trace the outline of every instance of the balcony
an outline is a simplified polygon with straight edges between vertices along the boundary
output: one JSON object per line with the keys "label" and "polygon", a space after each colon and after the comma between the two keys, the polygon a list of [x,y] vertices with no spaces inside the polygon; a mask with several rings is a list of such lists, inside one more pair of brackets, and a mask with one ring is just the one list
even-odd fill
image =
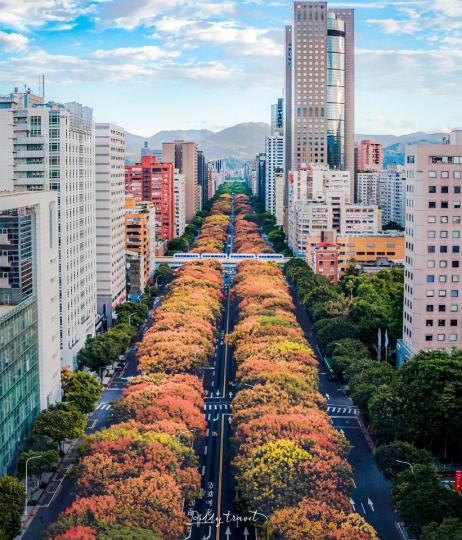
{"label": "balcony", "polygon": [[9,268],[11,265],[9,259],[7,255],[1,255],[0,258],[0,267],[7,268]]}
{"label": "balcony", "polygon": [[45,140],[44,136],[25,136],[23,137],[17,137],[15,140],[15,144],[44,144]]}
{"label": "balcony", "polygon": [[16,158],[43,158],[45,154],[43,150],[38,150],[40,151],[34,150],[35,151],[29,150],[31,151],[25,150],[18,150],[20,151],[16,151]]}
{"label": "balcony", "polygon": [[15,164],[13,169],[17,172],[44,172],[45,170],[45,165],[44,163],[34,164],[20,163],[22,164]]}

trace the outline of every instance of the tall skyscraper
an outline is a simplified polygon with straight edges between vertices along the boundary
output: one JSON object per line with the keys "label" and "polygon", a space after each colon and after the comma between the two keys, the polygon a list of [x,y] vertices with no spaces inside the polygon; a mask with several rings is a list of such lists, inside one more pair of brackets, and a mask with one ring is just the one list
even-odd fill
{"label": "tall skyscraper", "polygon": [[425,144],[408,146],[406,150],[406,221],[405,226],[406,242],[403,339],[398,346],[398,361],[402,362],[424,349],[442,349],[448,351],[455,347],[462,348],[461,232],[462,210],[462,130],[451,133],[450,144]]}
{"label": "tall skyscraper", "polygon": [[279,97],[277,103],[271,106],[271,132],[273,135],[276,131],[281,132],[284,130],[284,99]]}
{"label": "tall skyscraper", "polygon": [[[290,116],[290,141],[286,148],[291,152],[290,163],[291,169],[298,169],[302,164],[317,163],[327,164],[333,168],[350,171],[352,179],[354,172],[354,11],[347,9],[328,9],[327,2],[311,1],[296,1],[294,4],[292,29],[286,28],[286,99],[290,89],[291,103],[287,103]],[[351,184],[351,201],[354,197],[354,182]]]}
{"label": "tall skyscraper", "polygon": [[[175,237],[179,237],[183,235],[185,231],[186,222],[185,219],[185,192],[186,188],[185,183],[185,175],[180,173],[178,170],[175,170],[174,176],[174,180],[175,218]],[[208,181],[207,184],[208,187]]]}
{"label": "tall skyscraper", "polygon": [[265,204],[266,196],[266,153],[261,153],[256,156],[256,171],[257,175],[258,195],[259,199],[262,204]]}
{"label": "tall skyscraper", "polygon": [[97,123],[95,127],[96,165],[96,264],[97,286],[97,304],[98,314],[106,318],[108,327],[112,327],[113,311],[116,306],[126,298],[125,238],[125,132],[121,127],[108,123]]}
{"label": "tall skyscraper", "polygon": [[33,421],[39,411],[61,399],[59,305],[58,253],[57,194],[48,191],[39,193],[22,192],[0,194],[0,375],[1,379],[0,408],[2,412],[0,420],[0,476],[15,470],[20,443],[30,434]]}
{"label": "tall skyscraper", "polygon": [[186,187],[186,222],[188,223],[192,220],[199,209],[198,206],[198,149],[196,144],[192,142],[176,141],[173,143],[163,143],[163,153],[164,161],[173,164],[174,169],[178,169],[181,173],[185,175]]}
{"label": "tall skyscraper", "polygon": [[58,192],[58,216],[61,346],[61,357],[63,366],[76,367],[77,354],[84,345],[87,337],[95,332],[96,303],[95,156],[94,124],[92,110],[75,102],[64,104],[43,102],[42,98],[26,93],[15,92],[0,98],[0,173],[0,190],[39,191],[50,190]]}

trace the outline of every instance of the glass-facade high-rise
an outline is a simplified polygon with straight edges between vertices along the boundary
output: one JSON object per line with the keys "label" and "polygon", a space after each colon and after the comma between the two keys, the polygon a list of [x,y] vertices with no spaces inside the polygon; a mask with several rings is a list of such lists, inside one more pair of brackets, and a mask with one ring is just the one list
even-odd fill
{"label": "glass-facade high-rise", "polygon": [[327,160],[329,165],[340,170],[344,170],[345,166],[345,22],[337,17],[335,13],[330,12],[328,16],[327,45]]}
{"label": "glass-facade high-rise", "polygon": [[18,454],[19,442],[30,433],[32,424],[40,409],[38,342],[37,308],[36,297],[33,295],[16,306],[6,310],[0,306],[0,475],[2,476],[14,470]]}
{"label": "glass-facade high-rise", "polygon": [[0,475],[6,474],[15,467],[20,441],[29,434],[34,419],[40,409],[40,397],[37,304],[35,292],[35,278],[34,255],[36,251],[35,240],[35,216],[32,208],[7,209],[0,213]]}

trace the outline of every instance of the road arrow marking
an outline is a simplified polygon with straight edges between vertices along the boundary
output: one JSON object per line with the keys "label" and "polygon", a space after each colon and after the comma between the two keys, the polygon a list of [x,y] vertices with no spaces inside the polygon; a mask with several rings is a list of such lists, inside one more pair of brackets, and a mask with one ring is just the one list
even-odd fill
{"label": "road arrow marking", "polygon": [[330,400],[330,397],[328,393],[325,394],[328,401]]}
{"label": "road arrow marking", "polygon": [[218,389],[216,392],[216,396],[219,396],[220,392]]}
{"label": "road arrow marking", "polygon": [[205,465],[203,465],[202,468],[202,473],[201,473],[203,477],[205,474]]}
{"label": "road arrow marking", "polygon": [[247,528],[245,528],[244,533],[243,532],[245,540],[247,540],[248,537],[250,533],[249,532]]}
{"label": "road arrow marking", "polygon": [[353,512],[355,512],[355,503],[353,499],[351,497],[350,499],[350,503],[353,509]]}
{"label": "road arrow marking", "polygon": [[368,503],[367,503],[371,508],[371,509],[374,513],[375,509],[374,511],[374,505],[371,499],[369,497],[368,499]]}
{"label": "road arrow marking", "polygon": [[366,511],[364,506],[362,502],[361,501],[361,506],[364,514],[366,514]]}
{"label": "road arrow marking", "polygon": [[192,526],[189,531],[189,533],[187,537],[185,537],[185,540],[189,540],[191,538],[192,534]]}
{"label": "road arrow marking", "polygon": [[340,429],[340,433],[344,436],[345,436],[345,433],[343,429]]}
{"label": "road arrow marking", "polygon": [[209,527],[209,531],[207,536],[203,536],[202,540],[210,540],[211,536],[211,527]]}
{"label": "road arrow marking", "polygon": [[225,533],[226,539],[229,540],[229,539],[231,535],[231,531],[229,527],[228,527]]}

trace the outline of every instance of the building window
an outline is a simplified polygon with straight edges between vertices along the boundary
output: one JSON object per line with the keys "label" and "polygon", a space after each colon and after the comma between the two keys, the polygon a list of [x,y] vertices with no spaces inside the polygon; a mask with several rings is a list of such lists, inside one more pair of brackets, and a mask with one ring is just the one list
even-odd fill
{"label": "building window", "polygon": [[450,322],[450,326],[453,327],[457,327],[457,320],[453,319],[451,319]]}
{"label": "building window", "polygon": [[446,290],[439,290],[439,297],[446,297],[447,294],[445,293],[447,293]]}
{"label": "building window", "polygon": [[436,207],[436,202],[432,201],[431,200],[428,204],[428,208],[433,209],[437,208]]}
{"label": "building window", "polygon": [[453,342],[456,341],[457,341],[457,334],[450,334],[449,336],[449,340]]}
{"label": "building window", "polygon": [[426,292],[426,296],[429,297],[434,297],[434,290],[427,290]]}
{"label": "building window", "polygon": [[433,327],[433,320],[429,319],[431,320],[426,320],[426,326],[429,327]]}
{"label": "building window", "polygon": [[428,174],[428,178],[437,178],[437,175],[436,171],[429,171]]}
{"label": "building window", "polygon": [[458,312],[458,304],[451,304],[450,309],[450,311],[454,313],[454,312]]}
{"label": "building window", "polygon": [[428,260],[427,263],[427,268],[435,268],[435,261],[433,260]]}
{"label": "building window", "polygon": [[427,251],[429,253],[435,253],[436,251],[436,250],[435,246],[428,246]]}
{"label": "building window", "polygon": [[431,238],[432,239],[436,237],[436,231],[428,231],[427,234],[427,238]]}
{"label": "building window", "polygon": [[429,342],[433,341],[433,336],[431,335],[426,335],[425,338],[426,341]]}
{"label": "building window", "polygon": [[435,194],[437,192],[436,187],[437,186],[429,186],[429,188],[428,192],[432,194]]}
{"label": "building window", "polygon": [[429,216],[428,219],[428,223],[436,223],[436,216]]}
{"label": "building window", "polygon": [[427,275],[427,283],[434,283],[435,279],[435,276],[433,275]]}
{"label": "building window", "polygon": [[446,312],[446,305],[439,305],[438,307],[438,311],[441,312]]}
{"label": "building window", "polygon": [[440,260],[439,265],[440,268],[447,268],[447,261],[444,260]]}
{"label": "building window", "polygon": [[450,178],[449,177],[449,172],[447,171],[442,171],[441,174],[441,178],[444,179]]}
{"label": "building window", "polygon": [[449,193],[449,189],[448,186],[442,186],[441,188],[441,192],[442,194],[446,194]]}
{"label": "building window", "polygon": [[439,276],[439,282],[442,283],[446,283],[447,281],[447,276],[443,275]]}
{"label": "building window", "polygon": [[439,327],[443,327],[447,324],[446,323],[445,319],[439,319],[438,321],[438,325]]}
{"label": "building window", "polygon": [[437,340],[441,342],[444,341],[445,341],[445,334],[438,334],[437,336]]}
{"label": "building window", "polygon": [[434,310],[434,306],[432,305],[426,305],[426,311],[429,312],[433,312]]}
{"label": "building window", "polygon": [[459,294],[458,290],[451,290],[451,297],[454,298],[458,297],[459,295]]}

